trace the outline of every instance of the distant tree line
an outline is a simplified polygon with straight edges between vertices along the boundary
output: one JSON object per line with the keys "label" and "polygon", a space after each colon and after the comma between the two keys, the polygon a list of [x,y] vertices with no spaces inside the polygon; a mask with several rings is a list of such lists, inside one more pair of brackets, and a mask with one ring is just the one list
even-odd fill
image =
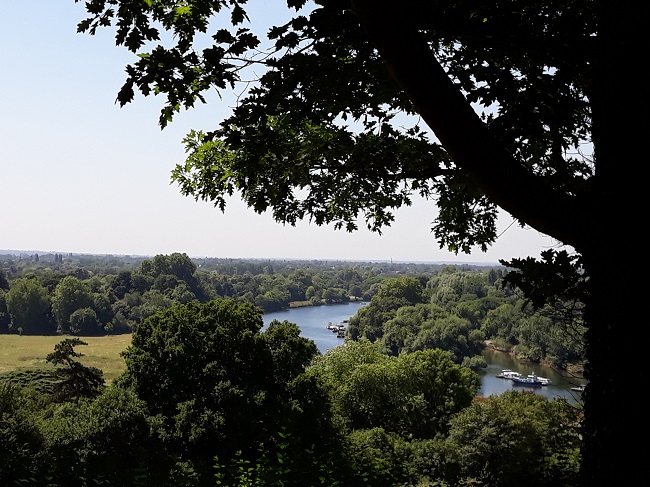
{"label": "distant tree line", "polygon": [[440,347],[452,352],[456,362],[473,361],[473,369],[481,366],[479,356],[486,342],[498,349],[515,352],[520,359],[537,362],[545,360],[560,368],[583,360],[583,330],[579,315],[580,303],[567,303],[535,310],[513,287],[503,284],[509,269],[502,267],[432,264],[357,263],[350,262],[211,259],[191,259],[185,254],[176,253],[145,258],[67,255],[62,263],[60,254],[50,254],[37,259],[32,255],[22,258],[4,256],[0,273],[0,333],[51,334],[86,336],[132,332],[148,317],[179,304],[205,303],[218,298],[229,298],[236,302],[253,304],[265,312],[277,311],[295,305],[319,305],[361,300],[370,302],[349,321],[348,334],[353,341],[362,338],[379,343],[384,353],[395,357],[401,353]]}
{"label": "distant tree line", "polygon": [[311,263],[278,261],[245,261],[212,259],[192,260],[185,254],[176,253],[145,259],[80,256],[68,256],[62,261],[62,254],[31,255],[21,259],[4,257],[0,269],[0,333],[93,335],[130,332],[148,316],[177,304],[209,301],[222,296],[253,304],[267,312],[288,308],[293,303],[317,305],[369,299],[375,286],[386,276],[386,267],[369,264]]}

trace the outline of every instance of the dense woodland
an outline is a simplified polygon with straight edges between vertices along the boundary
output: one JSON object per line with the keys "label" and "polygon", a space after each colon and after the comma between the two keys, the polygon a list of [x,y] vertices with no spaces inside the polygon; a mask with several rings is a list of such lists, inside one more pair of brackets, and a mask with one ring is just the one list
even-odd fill
{"label": "dense woodland", "polygon": [[[527,360],[546,361],[561,369],[583,361],[583,331],[574,302],[535,310],[507,280],[508,268],[463,265],[191,259],[182,253],[145,258],[48,254],[0,256],[0,318],[4,333],[59,333],[62,340],[47,358],[52,368],[29,374],[5,374],[0,381],[0,484],[5,485],[294,486],[317,485],[429,486],[484,485],[575,486],[579,469],[581,407],[523,392],[511,392],[485,399],[477,398],[482,349],[488,341]],[[353,299],[370,301],[350,321],[344,345],[321,355],[313,341],[301,337],[297,324],[275,321],[262,331],[262,312],[295,305],[324,305]],[[106,386],[100,370],[85,367],[76,360],[83,353],[84,335],[132,332],[132,343],[123,355],[128,369],[113,383]]]}

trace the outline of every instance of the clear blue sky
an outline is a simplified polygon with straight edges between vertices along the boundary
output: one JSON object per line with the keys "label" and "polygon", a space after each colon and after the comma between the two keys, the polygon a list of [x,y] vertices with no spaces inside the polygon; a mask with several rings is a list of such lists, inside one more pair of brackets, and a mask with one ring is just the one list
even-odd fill
{"label": "clear blue sky", "polygon": [[27,0],[19,2],[0,0],[0,91],[3,97],[0,112],[0,219],[0,250],[23,250],[103,254],[151,255],[181,252],[193,257],[261,258],[307,258],[312,259],[479,262],[493,263],[502,258],[539,256],[540,251],[554,246],[555,240],[536,231],[520,229],[507,214],[500,220],[499,231],[507,230],[490,252],[455,255],[439,249],[430,230],[436,211],[433,203],[416,199],[414,206],[397,211],[396,223],[380,236],[363,228],[352,234],[303,222],[294,228],[276,223],[270,215],[258,215],[237,200],[232,200],[224,214],[210,205],[180,195],[178,188],[170,183],[170,170],[185,159],[181,138],[191,129],[212,129],[227,112],[227,103],[214,102],[178,116],[175,122],[161,131],[157,124],[160,100],[138,96],[135,102],[121,109],[113,102],[124,79],[124,66],[134,58],[122,48],[115,47],[111,32],[106,30],[93,37],[76,33],[76,24],[83,16],[83,6],[71,0]]}

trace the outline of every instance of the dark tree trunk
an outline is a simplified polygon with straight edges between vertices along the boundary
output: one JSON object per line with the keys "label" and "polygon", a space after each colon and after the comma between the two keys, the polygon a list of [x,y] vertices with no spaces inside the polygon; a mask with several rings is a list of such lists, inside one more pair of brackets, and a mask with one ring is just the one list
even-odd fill
{"label": "dark tree trunk", "polygon": [[595,65],[593,107],[596,183],[592,197],[591,231],[579,249],[585,260],[585,268],[590,280],[590,297],[585,318],[587,326],[587,376],[589,383],[584,395],[585,403],[584,442],[582,472],[585,486],[606,485],[641,485],[650,481],[650,462],[645,444],[650,436],[650,429],[641,392],[647,363],[645,348],[650,341],[650,327],[641,320],[635,286],[643,269],[639,257],[639,224],[637,209],[641,201],[641,179],[636,168],[648,162],[646,142],[650,131],[648,120],[649,106],[641,65],[648,62],[647,39],[648,3],[600,1],[598,5],[599,31],[599,56]]}

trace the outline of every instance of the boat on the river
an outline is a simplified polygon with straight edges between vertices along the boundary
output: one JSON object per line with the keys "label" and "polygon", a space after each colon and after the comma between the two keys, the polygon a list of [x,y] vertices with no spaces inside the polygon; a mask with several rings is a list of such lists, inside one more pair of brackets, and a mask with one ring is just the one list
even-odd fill
{"label": "boat on the river", "polygon": [[531,385],[531,383],[539,383],[544,386],[550,385],[552,382],[550,379],[543,377],[538,376],[534,374],[529,374],[528,376],[524,376],[520,373],[509,369],[504,369],[495,376],[497,377],[511,380],[519,384],[527,385]]}
{"label": "boat on the river", "polygon": [[347,320],[337,324],[332,324],[331,322],[326,325],[326,329],[327,329],[335,333],[338,338],[343,338],[345,337],[346,327]]}
{"label": "boat on the river", "polygon": [[513,385],[517,386],[540,387],[547,384],[537,376],[534,374],[530,374],[526,376],[513,377],[511,378]]}
{"label": "boat on the river", "polygon": [[579,392],[583,393],[587,385],[582,384],[582,385],[575,386],[570,388],[571,391]]}
{"label": "boat on the river", "polygon": [[507,379],[511,379],[514,377],[521,377],[521,373],[508,369],[502,369],[500,373],[496,374],[496,377],[501,378]]}

